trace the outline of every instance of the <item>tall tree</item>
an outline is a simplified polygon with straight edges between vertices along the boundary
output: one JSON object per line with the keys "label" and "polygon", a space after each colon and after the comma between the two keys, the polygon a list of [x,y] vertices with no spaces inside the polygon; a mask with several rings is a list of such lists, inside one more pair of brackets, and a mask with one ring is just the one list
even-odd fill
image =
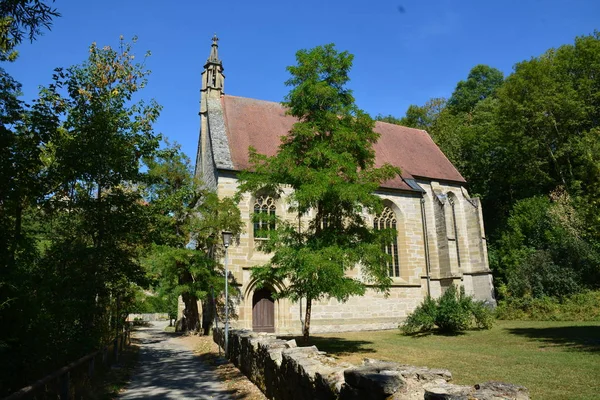
{"label": "tall tree", "polygon": [[502,85],[504,78],[502,72],[495,68],[480,64],[472,68],[468,76],[466,81],[459,81],[452,95],[448,101],[448,107],[454,113],[467,113],[471,112],[478,102],[494,95],[497,89]]}
{"label": "tall tree", "polygon": [[[13,245],[10,252],[2,252],[3,260],[10,267],[1,269],[0,281],[10,290],[2,290],[2,297],[8,292],[8,304],[0,316],[3,329],[0,340],[11,344],[0,348],[2,359],[11,360],[0,375],[8,379],[1,384],[17,385],[38,376],[42,372],[66,364],[111,337],[122,324],[126,301],[131,295],[131,282],[143,283],[145,279],[137,258],[145,236],[144,206],[138,186],[146,179],[140,163],[141,157],[149,157],[157,148],[159,139],[151,127],[160,112],[157,103],[132,103],[132,96],[145,85],[147,73],[144,66],[134,62],[130,46],[122,42],[118,49],[92,45],[86,63],[64,70],[57,70],[52,84],[41,90],[39,98],[16,126],[8,151],[9,163],[2,162],[2,185],[8,182],[10,191],[2,191],[1,207],[12,212],[2,222],[9,221],[9,240]],[[6,180],[4,173],[11,174],[12,179]]]}
{"label": "tall tree", "polygon": [[430,129],[437,119],[439,115],[445,108],[447,102],[445,98],[433,98],[426,102],[424,106],[410,105],[406,112],[405,116],[400,119],[398,124],[419,129],[430,130]]}
{"label": "tall tree", "polygon": [[[375,232],[365,224],[365,213],[376,213],[381,210],[381,199],[373,193],[382,182],[399,174],[399,169],[390,165],[374,168],[375,157],[373,146],[380,135],[373,131],[374,121],[354,104],[352,93],[346,86],[353,56],[346,52],[338,52],[332,43],[309,50],[301,50],[296,53],[297,65],[288,67],[291,77],[285,84],[292,87],[284,102],[289,114],[298,119],[287,136],[282,138],[277,155],[268,157],[251,150],[252,171],[241,174],[240,192],[264,189],[281,193],[284,186],[293,189],[288,200],[290,211],[310,221],[300,230],[298,225],[281,219],[276,222],[276,229],[267,232],[269,239],[263,243],[263,250],[273,254],[269,263],[253,270],[253,274],[262,284],[275,281],[285,282],[285,289],[275,295],[297,301],[306,298],[306,310],[303,337],[309,339],[312,301],[333,297],[343,302],[353,295],[363,295],[368,285],[385,292],[391,281],[387,274],[386,262],[388,258],[382,247],[391,232]],[[348,276],[347,272],[360,264],[361,268],[360,278]]]}
{"label": "tall tree", "polygon": [[[163,293],[181,297],[185,307],[182,320],[177,325],[183,331],[197,332],[200,328],[199,312],[197,304],[199,300],[208,300],[212,292],[221,293],[224,288],[222,270],[221,266],[216,262],[221,251],[220,241],[222,231],[226,230],[238,235],[242,228],[239,210],[231,198],[219,199],[216,194],[202,188],[203,184],[194,178],[188,158],[180,151],[177,145],[163,150],[155,157],[146,161],[151,179],[147,188],[147,196],[149,203],[149,210],[153,223],[150,238],[155,244],[145,259],[145,263]],[[212,318],[206,318],[203,328],[206,335]],[[213,307],[204,307],[203,316],[212,315]]]}

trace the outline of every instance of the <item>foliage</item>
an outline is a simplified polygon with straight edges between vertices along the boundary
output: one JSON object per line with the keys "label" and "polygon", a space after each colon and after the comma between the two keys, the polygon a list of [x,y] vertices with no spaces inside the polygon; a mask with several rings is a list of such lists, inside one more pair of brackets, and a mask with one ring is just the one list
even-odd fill
{"label": "foliage", "polygon": [[496,284],[501,286],[500,296],[540,298],[546,296],[561,297],[586,289],[596,289],[600,283],[600,218],[597,210],[600,203],[600,83],[600,32],[575,38],[574,43],[551,49],[541,55],[516,64],[513,73],[504,79],[501,72],[489,66],[477,65],[470,72],[466,80],[459,82],[449,100],[432,99],[423,106],[410,105],[400,123],[427,131],[470,184],[470,193],[481,196],[491,264],[496,276]]}
{"label": "foliage", "polygon": [[36,0],[5,0],[0,3],[0,61],[13,61],[17,58],[17,53],[14,49],[23,39],[25,35],[32,41],[41,34],[43,28],[50,29],[52,24],[52,19],[61,15],[53,8],[44,1]]}
{"label": "foliage", "polygon": [[419,306],[407,317],[402,326],[402,329],[405,334],[411,334],[421,332],[427,332],[434,329],[437,312],[437,302],[428,295]]}
{"label": "foliage", "polygon": [[496,90],[502,85],[504,77],[502,72],[486,65],[477,65],[470,71],[466,81],[459,81],[455,90],[448,102],[449,109],[454,113],[470,113],[479,102],[495,94]]}
{"label": "foliage", "polygon": [[[236,235],[242,230],[239,210],[231,198],[219,199],[216,193],[203,189],[202,183],[195,179],[191,170],[189,159],[181,152],[178,145],[166,147],[153,157],[146,160],[149,178],[145,191],[148,202],[148,214],[151,220],[151,227],[149,237],[153,244],[144,261],[147,271],[156,283],[156,289],[160,295],[175,299],[181,295],[185,305],[184,316],[181,326],[181,330],[194,332],[200,329],[199,313],[197,307],[198,300],[205,300],[213,288],[219,295],[224,289],[223,277],[221,267],[216,261],[220,251],[221,231],[228,230]],[[203,310],[203,315],[207,318],[206,322],[210,323],[213,308],[209,306]],[[204,326],[207,334],[208,325]]]}
{"label": "foliage", "polygon": [[579,292],[584,288],[596,288],[600,283],[600,252],[586,239],[584,224],[579,212],[574,207],[572,201],[565,191],[554,191],[550,197],[535,197],[517,202],[514,207],[507,222],[508,227],[499,242],[497,271],[506,283],[505,290],[500,294],[507,296],[542,298],[546,296],[559,297]]}
{"label": "foliage", "polygon": [[177,297],[173,296],[163,295],[156,293],[149,293],[140,288],[136,288],[135,293],[135,300],[130,310],[131,313],[168,313],[170,316],[177,315]]}
{"label": "foliage", "polygon": [[[366,113],[356,107],[352,93],[346,86],[353,57],[346,52],[339,52],[331,44],[308,50],[301,50],[296,53],[297,65],[288,67],[291,77],[285,84],[292,87],[284,102],[289,114],[298,119],[287,136],[283,137],[277,155],[270,157],[258,154],[251,149],[252,171],[241,174],[240,192],[256,193],[262,189],[281,196],[284,186],[292,190],[286,200],[289,207],[298,217],[297,222],[278,220],[275,229],[268,231],[268,239],[262,243],[262,250],[273,253],[271,260],[264,266],[253,269],[253,275],[261,284],[286,281],[285,289],[275,295],[295,300],[306,298],[307,303],[303,335],[308,339],[312,301],[332,297],[344,302],[350,296],[363,294],[367,283],[375,289],[385,291],[390,283],[386,268],[387,257],[382,247],[391,232],[375,232],[365,224],[364,213],[376,213],[381,210],[381,199],[373,193],[382,182],[399,174],[399,170],[389,165],[375,169],[373,145],[379,137],[373,130],[374,122]],[[361,269],[360,279],[348,276],[347,272],[360,263]],[[298,229],[298,222],[307,218],[309,223]]]}
{"label": "foliage", "polygon": [[430,130],[440,112],[446,107],[446,99],[442,98],[432,98],[431,100],[427,101],[425,105],[421,107],[416,105],[410,105],[405,116],[400,119],[399,124],[419,129]]}
{"label": "foliage", "polygon": [[490,309],[490,305],[485,302],[479,301],[472,301],[470,305],[470,310],[473,316],[473,320],[475,325],[478,329],[491,329],[495,322],[495,312]]}
{"label": "foliage", "polygon": [[437,301],[436,316],[435,323],[440,331],[450,333],[461,332],[468,329],[471,325],[470,302],[466,298],[463,288],[459,292],[454,285],[451,285]]}
{"label": "foliage", "polygon": [[52,84],[41,89],[39,97],[30,108],[18,101],[18,85],[4,75],[2,144],[2,166],[0,174],[0,221],[2,225],[0,282],[2,286],[0,323],[4,328],[0,335],[2,358],[10,361],[2,365],[0,394],[48,371],[68,363],[110,339],[120,328],[135,296],[133,283],[145,285],[146,279],[138,261],[146,237],[147,225],[146,210],[139,187],[147,177],[141,169],[141,158],[151,156],[158,146],[159,138],[151,128],[161,108],[154,102],[133,102],[132,98],[145,85],[148,73],[143,64],[134,63],[131,46],[121,40],[119,48],[90,46],[89,59],[81,65],[55,71]]}
{"label": "foliage", "polygon": [[561,298],[548,297],[548,296],[536,298],[529,296],[519,297],[511,296],[499,301],[496,311],[496,315],[498,319],[509,320],[527,320],[550,321],[600,321],[600,291],[586,291]]}
{"label": "foliage", "polygon": [[379,121],[395,124],[401,124],[400,119],[391,115],[387,115],[385,116],[381,114],[378,114],[374,119],[374,120]]}
{"label": "foliage", "polygon": [[456,333],[465,331],[475,326],[481,329],[491,329],[494,319],[492,310],[484,302],[472,300],[472,297],[465,295],[464,288],[457,290],[456,285],[451,285],[438,299],[434,299],[427,297],[407,318],[401,327],[404,334],[412,334],[432,331],[436,326],[440,332],[447,333]]}

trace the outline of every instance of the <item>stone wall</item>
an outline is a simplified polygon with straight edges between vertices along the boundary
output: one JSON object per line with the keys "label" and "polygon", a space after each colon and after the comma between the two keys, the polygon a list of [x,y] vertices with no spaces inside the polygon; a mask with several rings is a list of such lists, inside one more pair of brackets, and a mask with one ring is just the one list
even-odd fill
{"label": "stone wall", "polygon": [[[472,199],[461,185],[427,181],[418,181],[425,191],[423,206],[427,221],[427,237],[431,270],[429,286],[427,277],[424,228],[421,215],[421,195],[380,189],[377,193],[394,212],[398,221],[398,249],[400,261],[401,277],[393,277],[388,298],[369,288],[364,296],[351,297],[344,304],[330,298],[313,302],[311,327],[315,333],[365,330],[394,329],[423,301],[430,286],[432,297],[439,297],[451,284],[462,285],[467,293],[479,300],[493,301],[493,286],[487,260],[486,246],[479,203],[476,199]],[[267,263],[271,255],[259,251],[251,219],[255,198],[246,192],[240,199],[239,206],[245,230],[229,249],[229,269],[233,275],[232,286],[237,290],[234,299],[236,319],[232,323],[233,328],[252,329],[252,299],[257,283],[251,277],[253,267]],[[305,304],[284,299],[277,299],[274,306],[275,332],[279,334],[300,334],[304,316]],[[239,187],[235,172],[219,170],[217,191],[220,197],[232,197]],[[291,192],[287,187],[276,201],[276,214],[290,222],[298,223],[295,214],[287,213],[287,199]],[[360,266],[348,272],[351,277],[361,276]],[[286,283],[281,281],[281,286],[268,287],[275,292],[280,292]],[[455,205],[454,212],[447,199],[450,193]],[[309,221],[308,216],[300,221],[301,226],[306,227]],[[366,215],[367,224],[372,225],[372,216]]]}
{"label": "stone wall", "polygon": [[[448,400],[493,400],[505,399],[524,400],[529,399],[527,388],[519,386],[496,382],[489,382],[471,386],[463,386],[450,383],[452,376],[448,370],[404,365],[397,363],[366,359],[361,367],[337,361],[315,347],[297,347],[295,341],[277,338],[274,334],[257,333],[246,330],[230,330],[229,335],[229,359],[264,392],[268,398],[278,400],[401,400],[405,399]],[[214,329],[213,334],[214,341],[222,346],[224,342],[223,329]]]}

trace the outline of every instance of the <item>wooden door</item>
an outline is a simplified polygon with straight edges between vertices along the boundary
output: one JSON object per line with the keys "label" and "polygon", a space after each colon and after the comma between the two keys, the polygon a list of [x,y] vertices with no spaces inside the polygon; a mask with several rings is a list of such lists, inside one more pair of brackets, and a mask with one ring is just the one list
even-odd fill
{"label": "wooden door", "polygon": [[253,331],[258,332],[268,332],[275,333],[274,320],[274,301],[272,297],[272,293],[267,287],[254,291],[253,300],[253,306],[252,319]]}

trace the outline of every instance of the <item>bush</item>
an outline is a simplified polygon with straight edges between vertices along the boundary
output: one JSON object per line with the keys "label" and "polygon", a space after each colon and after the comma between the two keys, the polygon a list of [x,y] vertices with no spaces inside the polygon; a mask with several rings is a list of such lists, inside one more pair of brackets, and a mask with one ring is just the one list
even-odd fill
{"label": "bush", "polygon": [[471,328],[475,326],[481,329],[489,329],[493,326],[494,316],[492,311],[483,301],[475,301],[469,296],[465,295],[463,287],[459,292],[455,286],[451,285],[438,300],[434,300],[429,297],[424,300],[406,320],[401,328],[404,334],[412,334],[423,332],[432,331],[436,325],[440,332],[449,333],[454,333],[463,331]]}
{"label": "bush", "polygon": [[435,324],[436,312],[437,304],[431,297],[427,297],[422,304],[417,307],[412,314],[408,316],[402,327],[403,332],[406,334],[412,334],[423,331],[428,331],[433,329]]}
{"label": "bush", "polygon": [[471,325],[472,316],[470,310],[472,300],[464,295],[464,290],[457,291],[456,286],[451,285],[438,300],[436,313],[435,324],[440,331],[450,333],[463,331],[468,329]]}
{"label": "bush", "polygon": [[600,321],[600,291],[587,291],[570,296],[566,296],[562,298],[554,298],[548,297],[536,298],[529,296],[518,298],[513,297],[500,301],[497,308],[496,313],[498,319],[509,320],[582,321]]}
{"label": "bush", "polygon": [[473,301],[471,307],[471,311],[476,327],[480,329],[491,329],[493,325],[495,320],[495,316],[492,310],[489,305],[484,302],[480,301]]}
{"label": "bush", "polygon": [[547,297],[559,298],[588,290],[597,290],[600,286],[600,247],[592,235],[587,231],[588,227],[575,203],[563,189],[557,189],[548,196],[539,196],[520,200],[514,205],[507,222],[507,227],[502,234],[495,247],[490,249],[490,262],[495,272],[496,283],[503,282],[506,290],[499,295],[504,298],[517,297],[526,298],[530,297],[540,299]]}

